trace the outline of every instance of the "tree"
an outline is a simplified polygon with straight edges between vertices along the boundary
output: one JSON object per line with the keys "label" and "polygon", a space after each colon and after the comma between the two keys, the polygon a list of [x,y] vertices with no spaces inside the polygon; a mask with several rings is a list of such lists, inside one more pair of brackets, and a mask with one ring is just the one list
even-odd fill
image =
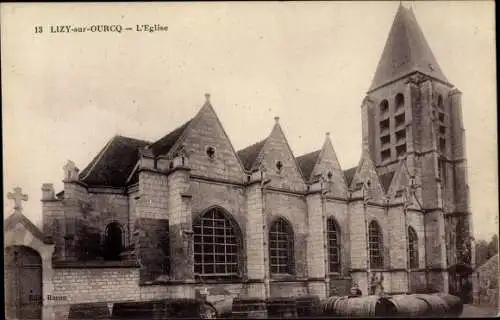
{"label": "tree", "polygon": [[489,242],[485,240],[481,240],[477,241],[475,248],[476,250],[476,266],[480,266],[496,254],[498,253],[498,235],[494,234]]}
{"label": "tree", "polygon": [[102,255],[101,248],[100,244],[101,240],[99,229],[87,225],[85,221],[81,220],[77,222],[77,226],[76,255],[78,260],[93,260],[97,259]]}
{"label": "tree", "polygon": [[488,252],[490,255],[490,257],[493,256],[498,253],[498,244],[499,246],[498,239],[498,235],[496,234],[494,234],[491,239],[488,245]]}
{"label": "tree", "polygon": [[476,242],[475,250],[476,258],[476,266],[480,266],[486,262],[489,259],[488,254],[488,242],[485,240],[480,240]]}

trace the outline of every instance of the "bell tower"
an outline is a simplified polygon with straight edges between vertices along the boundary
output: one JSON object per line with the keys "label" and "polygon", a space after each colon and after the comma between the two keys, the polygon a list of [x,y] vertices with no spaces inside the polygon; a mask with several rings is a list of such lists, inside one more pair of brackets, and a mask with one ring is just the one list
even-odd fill
{"label": "bell tower", "polygon": [[400,160],[405,159],[408,168],[418,188],[416,194],[425,224],[425,240],[426,270],[430,270],[429,282],[436,285],[439,291],[461,291],[453,281],[457,276],[447,271],[458,264],[473,266],[470,238],[472,234],[468,192],[467,167],[461,105],[461,92],[453,86],[444,74],[428,44],[412,10],[400,4],[369,90],[362,104],[363,148],[369,151],[379,175],[396,170]]}

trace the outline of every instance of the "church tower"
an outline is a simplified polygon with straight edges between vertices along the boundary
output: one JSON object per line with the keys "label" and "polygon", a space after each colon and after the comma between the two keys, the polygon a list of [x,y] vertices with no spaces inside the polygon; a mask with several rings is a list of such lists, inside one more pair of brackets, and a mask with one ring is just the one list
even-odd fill
{"label": "church tower", "polygon": [[424,216],[425,226],[426,269],[428,273],[428,283],[437,284],[438,290],[463,292],[464,288],[458,288],[461,276],[454,273],[457,265],[464,266],[464,270],[469,270],[473,263],[470,241],[471,230],[469,205],[464,132],[461,105],[461,92],[451,84],[444,74],[428,44],[412,10],[400,5],[398,9],[372,82],[362,105],[363,139],[363,148],[369,152],[380,175],[396,170],[400,161],[404,158],[416,189],[415,198]]}

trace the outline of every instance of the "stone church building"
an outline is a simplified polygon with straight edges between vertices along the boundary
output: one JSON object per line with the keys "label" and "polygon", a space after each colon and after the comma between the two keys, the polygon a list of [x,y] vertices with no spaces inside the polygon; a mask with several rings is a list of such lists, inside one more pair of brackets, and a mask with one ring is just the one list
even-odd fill
{"label": "stone church building", "polygon": [[[293,154],[278,118],[265,139],[238,151],[234,149],[207,94],[203,105],[195,116],[156,141],[146,141],[120,136],[113,137],[81,172],[70,160],[64,169],[64,190],[56,193],[52,184],[43,184],[43,230],[39,230],[17,210],[5,223],[7,286],[16,284],[6,300],[15,307],[29,300],[26,295],[42,296],[44,314],[64,314],[69,303],[103,301],[109,302],[195,296],[197,290],[221,286],[233,295],[256,297],[346,294],[352,286],[357,286],[363,294],[441,291],[459,295],[466,300],[472,298],[471,271],[474,263],[464,130],[462,118],[461,93],[444,75],[423,34],[411,9],[399,6],[371,85],[361,103],[362,137],[361,157],[357,166],[346,170],[341,168],[328,133],[309,154],[298,156]],[[32,266],[31,271],[20,271],[20,263]]]}

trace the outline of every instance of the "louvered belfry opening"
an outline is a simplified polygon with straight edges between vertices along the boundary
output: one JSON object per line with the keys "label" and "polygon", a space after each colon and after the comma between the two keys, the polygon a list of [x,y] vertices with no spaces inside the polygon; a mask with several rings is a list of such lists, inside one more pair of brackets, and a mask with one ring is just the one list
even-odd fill
{"label": "louvered belfry opening", "polygon": [[193,227],[194,235],[194,267],[195,277],[199,279],[211,279],[218,280],[238,278],[240,270],[239,263],[239,251],[240,241],[238,241],[240,236],[233,223],[227,216],[223,210],[219,208],[213,208],[206,212],[202,216],[195,220]]}

